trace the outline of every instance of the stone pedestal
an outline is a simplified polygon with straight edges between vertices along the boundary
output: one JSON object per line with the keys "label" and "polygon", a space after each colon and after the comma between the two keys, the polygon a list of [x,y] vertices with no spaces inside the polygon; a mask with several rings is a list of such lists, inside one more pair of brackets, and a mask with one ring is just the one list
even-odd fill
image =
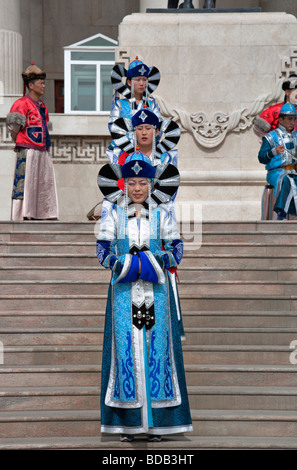
{"label": "stone pedestal", "polygon": [[259,220],[261,216],[261,197],[265,182],[265,169],[257,160],[260,143],[252,130],[253,118],[269,105],[283,100],[282,80],[292,72],[297,70],[297,21],[294,16],[283,13],[266,13],[182,14],[178,13],[164,14],[147,13],[126,16],[120,25],[118,61],[126,65],[138,55],[146,64],[157,66],[161,73],[161,83],[153,95],[157,97],[163,117],[171,117],[181,125],[182,135],[179,144],[179,166],[182,181],[178,197],[180,202],[193,201],[202,204],[203,220]]}

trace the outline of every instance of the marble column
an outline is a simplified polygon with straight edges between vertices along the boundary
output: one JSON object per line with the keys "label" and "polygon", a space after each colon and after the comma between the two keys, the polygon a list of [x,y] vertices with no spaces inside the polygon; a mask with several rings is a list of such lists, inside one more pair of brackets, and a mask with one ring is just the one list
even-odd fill
{"label": "marble column", "polygon": [[0,53],[0,80],[2,91],[1,93],[4,98],[2,105],[7,98],[15,98],[17,96],[22,94],[22,81],[21,77],[22,69],[22,37],[20,33],[21,28],[20,7],[20,0],[0,0],[0,9],[1,13],[0,18],[0,42],[1,46]]}
{"label": "marble column", "polygon": [[12,104],[17,98],[21,97],[23,92],[21,75],[22,71],[22,46],[21,23],[20,6],[21,0],[0,0],[0,155],[1,163],[0,186],[0,220],[10,220],[11,195],[15,161],[14,144],[11,139],[6,127],[6,116],[9,111]]}

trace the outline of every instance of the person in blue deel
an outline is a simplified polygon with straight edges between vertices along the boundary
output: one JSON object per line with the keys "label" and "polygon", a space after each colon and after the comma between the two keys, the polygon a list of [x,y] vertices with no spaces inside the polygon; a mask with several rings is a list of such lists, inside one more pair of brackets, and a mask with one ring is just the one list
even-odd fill
{"label": "person in blue deel", "polygon": [[262,144],[258,156],[259,163],[265,164],[267,172],[266,181],[274,187],[275,203],[274,210],[277,214],[277,220],[284,220],[288,214],[293,215],[297,215],[297,187],[296,189],[297,175],[296,167],[297,161],[297,133],[294,129],[297,114],[295,106],[291,104],[284,104],[281,109],[279,115],[279,126],[274,130],[265,135],[262,140]]}

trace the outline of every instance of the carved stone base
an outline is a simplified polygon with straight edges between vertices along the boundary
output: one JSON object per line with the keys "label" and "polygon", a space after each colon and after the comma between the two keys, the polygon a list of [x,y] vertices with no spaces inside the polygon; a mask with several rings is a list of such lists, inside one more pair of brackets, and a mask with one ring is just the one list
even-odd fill
{"label": "carved stone base", "polygon": [[262,9],[260,8],[209,8],[197,9],[193,8],[187,9],[163,9],[151,8],[147,8],[145,13],[173,13],[177,14],[183,13],[181,14],[215,13],[258,13],[262,11]]}

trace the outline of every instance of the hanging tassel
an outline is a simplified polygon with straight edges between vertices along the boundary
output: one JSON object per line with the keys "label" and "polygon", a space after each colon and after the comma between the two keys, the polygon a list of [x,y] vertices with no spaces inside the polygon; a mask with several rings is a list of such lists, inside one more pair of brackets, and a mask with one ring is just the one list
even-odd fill
{"label": "hanging tassel", "polygon": [[154,160],[156,148],[156,130],[154,126],[153,130],[153,134],[152,151],[150,157],[150,159],[152,163],[153,164],[154,164]]}
{"label": "hanging tassel", "polygon": [[128,193],[128,182],[126,178],[124,183],[125,187],[124,204],[125,219],[124,230],[124,239],[127,233],[128,235],[128,200],[129,202]]}
{"label": "hanging tassel", "polygon": [[132,78],[131,81],[131,98],[132,106],[132,110],[136,110],[136,101],[134,95],[134,78]]}
{"label": "hanging tassel", "polygon": [[149,218],[150,236],[151,238],[155,238],[154,229],[152,222],[152,205],[151,190],[152,180],[148,179],[149,184],[148,189],[148,196],[149,214]]}
{"label": "hanging tassel", "polygon": [[145,101],[144,107],[148,107],[147,103],[148,101],[148,88],[147,84],[145,89],[144,96],[144,103]]}

